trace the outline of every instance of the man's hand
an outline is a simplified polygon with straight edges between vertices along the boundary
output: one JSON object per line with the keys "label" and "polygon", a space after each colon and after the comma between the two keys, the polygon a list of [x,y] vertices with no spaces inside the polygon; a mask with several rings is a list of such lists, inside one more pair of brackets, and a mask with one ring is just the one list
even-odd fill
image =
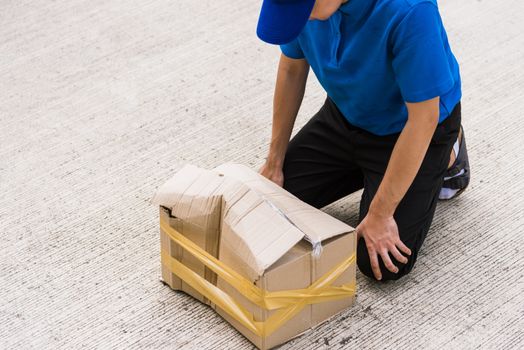
{"label": "man's hand", "polygon": [[282,167],[276,166],[272,166],[267,162],[263,164],[263,166],[259,169],[259,173],[265,177],[272,181],[281,187],[283,186],[284,179]]}
{"label": "man's hand", "polygon": [[399,249],[406,254],[411,255],[411,252],[400,239],[397,225],[393,217],[394,212],[410,186],[419,170],[439,120],[439,96],[430,100],[417,103],[406,103],[408,111],[408,120],[395,145],[382,181],[370,205],[368,213],[357,228],[357,235],[364,238],[368,251],[373,272],[376,278],[380,280],[382,278],[378,260],[379,254],[382,259],[386,268],[393,273],[398,273],[398,268],[392,262],[388,253],[401,263],[406,263],[408,259],[400,254]]}
{"label": "man's hand", "polygon": [[390,259],[389,252],[399,262],[405,264],[409,260],[401,254],[401,251],[407,255],[411,255],[411,251],[400,239],[397,224],[392,216],[382,216],[369,212],[356,229],[358,239],[364,238],[370,259],[372,270],[376,279],[381,280],[382,276],[378,258],[380,256],[386,268],[393,273],[398,273],[399,269]]}

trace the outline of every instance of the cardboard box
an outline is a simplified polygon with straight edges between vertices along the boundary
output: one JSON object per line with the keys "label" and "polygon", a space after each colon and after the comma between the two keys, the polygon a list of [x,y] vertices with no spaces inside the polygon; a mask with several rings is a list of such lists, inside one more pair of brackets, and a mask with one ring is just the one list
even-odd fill
{"label": "cardboard box", "polygon": [[[207,170],[187,165],[157,191],[153,203],[160,205],[162,264],[162,278],[172,289],[184,291],[211,307],[260,349],[267,349],[283,343],[326,320],[354,303],[356,235],[353,228],[304,202],[249,168],[239,164],[227,163],[212,170]],[[332,276],[333,281],[321,282]]]}

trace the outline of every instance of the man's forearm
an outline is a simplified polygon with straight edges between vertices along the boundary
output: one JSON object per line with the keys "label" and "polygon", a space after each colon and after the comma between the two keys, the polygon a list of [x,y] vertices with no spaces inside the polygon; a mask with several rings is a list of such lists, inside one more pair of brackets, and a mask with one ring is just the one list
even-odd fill
{"label": "man's forearm", "polygon": [[305,60],[293,60],[282,55],[278,70],[273,103],[273,114],[272,133],[268,158],[267,162],[274,166],[281,167],[283,163],[285,154],[293,128],[297,114],[303,99],[309,66]]}
{"label": "man's forearm", "polygon": [[392,216],[396,208],[409,188],[419,170],[428,148],[438,122],[438,98],[436,112],[434,102],[429,109],[419,109],[411,113],[407,123],[400,135],[396,143],[389,161],[384,177],[370,206],[369,212],[376,215],[385,216]]}

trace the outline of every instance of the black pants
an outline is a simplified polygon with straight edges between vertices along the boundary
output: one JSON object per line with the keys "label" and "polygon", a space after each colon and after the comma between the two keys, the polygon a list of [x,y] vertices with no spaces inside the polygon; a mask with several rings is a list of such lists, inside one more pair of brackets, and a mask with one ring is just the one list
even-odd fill
{"label": "black pants", "polygon": [[[364,218],[384,175],[391,153],[400,133],[384,136],[377,136],[350,124],[328,96],[324,105],[318,112],[291,140],[286,153],[283,169],[284,175],[284,188],[302,200],[319,209],[359,189],[364,188],[360,204],[359,222]],[[444,174],[447,168],[453,144],[457,138],[461,122],[461,109],[459,101],[449,117],[437,126],[420,169],[408,191],[397,207],[394,216],[399,229],[400,238],[412,251],[407,264],[401,264],[391,256],[392,262],[399,267],[399,272],[395,274],[386,269],[379,257],[383,281],[399,278],[412,270],[419,251],[430,227],[434,214]],[[357,264],[362,273],[373,278],[369,257],[364,240],[358,241],[357,256]]]}

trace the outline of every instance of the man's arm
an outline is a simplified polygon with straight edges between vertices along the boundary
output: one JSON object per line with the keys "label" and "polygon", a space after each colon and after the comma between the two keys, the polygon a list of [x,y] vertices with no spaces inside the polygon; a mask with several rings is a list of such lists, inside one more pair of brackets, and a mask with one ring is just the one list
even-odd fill
{"label": "man's arm", "polygon": [[293,59],[281,54],[277,75],[273,104],[273,116],[272,133],[268,156],[265,163],[260,170],[260,173],[281,186],[283,185],[283,177],[282,168],[286,151],[293,128],[297,114],[303,99],[309,69],[309,65],[305,59]]}
{"label": "man's arm", "polygon": [[381,280],[381,273],[378,262],[378,254],[382,259],[384,264],[389,271],[396,273],[398,269],[391,261],[388,252],[392,254],[399,262],[406,263],[407,259],[400,253],[399,249],[406,254],[411,254],[410,250],[400,240],[397,225],[392,217],[399,203],[408,190],[420,168],[437,125],[439,117],[439,97],[418,103],[406,103],[408,110],[408,120],[395,145],[382,181],[370,205],[368,213],[357,228],[357,232],[360,237],[364,237],[369,254],[372,268],[376,278]]}

